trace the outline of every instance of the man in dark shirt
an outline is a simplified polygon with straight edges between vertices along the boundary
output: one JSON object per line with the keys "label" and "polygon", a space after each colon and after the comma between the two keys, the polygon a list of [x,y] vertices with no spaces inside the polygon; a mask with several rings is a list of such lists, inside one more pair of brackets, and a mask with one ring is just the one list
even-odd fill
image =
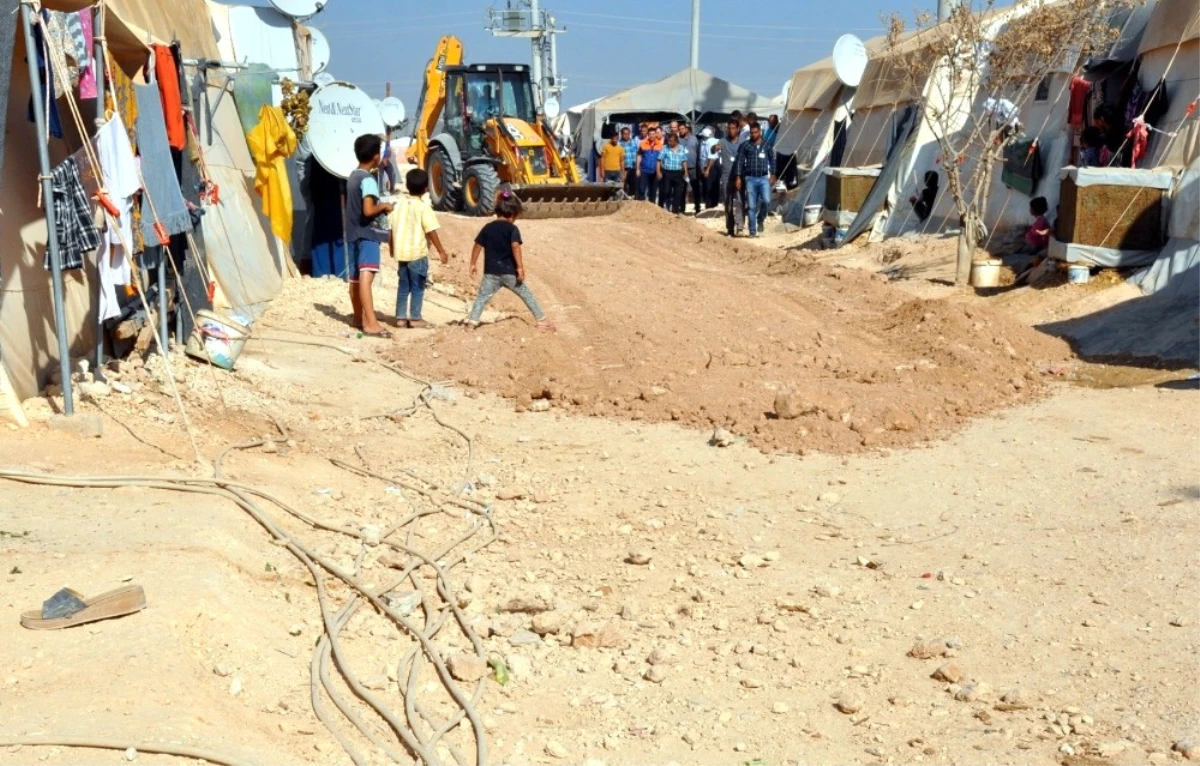
{"label": "man in dark shirt", "polygon": [[774,151],[766,144],[760,123],[754,122],[750,124],[750,139],[739,147],[737,157],[736,182],[738,189],[746,189],[749,203],[749,233],[752,238],[760,236],[766,220],[771,198],[771,191],[775,181],[775,160]]}
{"label": "man in dark shirt", "polygon": [[729,120],[725,137],[720,140],[718,159],[710,159],[710,170],[719,160],[720,172],[720,188],[725,211],[726,229],[727,235],[732,237],[740,234],[744,228],[746,204],[746,190],[737,184],[736,165],[739,149],[743,142],[740,137],[740,119],[735,116]]}
{"label": "man in dark shirt", "polygon": [[701,167],[700,163],[701,145],[700,139],[692,132],[690,124],[682,123],[679,128],[680,134],[679,143],[689,153],[687,162],[689,175],[687,183],[690,188],[694,205],[694,214],[700,215],[703,198],[701,182]]}

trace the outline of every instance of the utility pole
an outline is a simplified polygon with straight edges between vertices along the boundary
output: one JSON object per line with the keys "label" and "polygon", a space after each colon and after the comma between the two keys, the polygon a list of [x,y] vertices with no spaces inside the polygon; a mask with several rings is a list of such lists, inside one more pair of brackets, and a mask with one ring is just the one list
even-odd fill
{"label": "utility pole", "polygon": [[566,86],[565,81],[558,75],[557,44],[557,35],[567,31],[565,27],[558,27],[553,15],[541,8],[539,0],[508,0],[505,9],[489,8],[489,31],[496,37],[528,37],[531,42],[531,78],[534,84],[538,102],[543,103],[551,96],[561,101]]}
{"label": "utility pole", "polygon": [[690,62],[690,67],[694,69],[699,69],[699,51],[700,29],[700,0],[692,0],[691,35]]}

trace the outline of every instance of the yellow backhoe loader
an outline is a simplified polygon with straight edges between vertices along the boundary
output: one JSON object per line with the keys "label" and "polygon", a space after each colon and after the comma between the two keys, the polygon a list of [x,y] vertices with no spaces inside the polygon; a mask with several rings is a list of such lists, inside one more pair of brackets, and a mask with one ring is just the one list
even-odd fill
{"label": "yellow backhoe loader", "polygon": [[552,131],[538,112],[528,66],[513,64],[463,64],[463,44],[455,36],[444,36],[427,68],[408,160],[430,173],[430,196],[436,209],[480,216],[492,215],[500,186],[507,184],[524,203],[524,218],[576,217],[610,214],[618,209],[622,191],[618,185],[582,183],[573,157],[563,157]]}

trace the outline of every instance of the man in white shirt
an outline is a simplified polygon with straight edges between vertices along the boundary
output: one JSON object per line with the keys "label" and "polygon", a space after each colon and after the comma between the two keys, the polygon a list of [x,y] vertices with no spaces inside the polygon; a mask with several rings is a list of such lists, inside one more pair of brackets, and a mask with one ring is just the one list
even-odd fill
{"label": "man in white shirt", "polygon": [[710,209],[717,207],[720,201],[720,180],[721,176],[720,155],[720,140],[715,137],[711,127],[706,127],[701,131],[700,146],[701,162],[700,162],[702,194],[705,208]]}

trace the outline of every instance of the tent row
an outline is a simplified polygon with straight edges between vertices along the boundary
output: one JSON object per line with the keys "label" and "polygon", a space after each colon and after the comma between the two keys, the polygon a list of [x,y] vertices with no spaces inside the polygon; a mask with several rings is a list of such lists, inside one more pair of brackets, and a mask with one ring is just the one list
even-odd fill
{"label": "tent row", "polygon": [[[1161,198],[1163,235],[1193,243],[1200,238],[1194,226],[1171,214],[1171,200],[1184,197],[1195,183],[1200,144],[1200,120],[1195,108],[1200,91],[1200,10],[1193,0],[1149,0],[1118,12],[1110,20],[1115,39],[1109,50],[1085,60],[1067,55],[1037,86],[1032,98],[1022,99],[1004,119],[1018,126],[1009,162],[992,172],[981,211],[989,242],[1029,225],[1029,200],[1043,196],[1061,221],[1075,214],[1061,207],[1080,204],[1079,186],[1148,185],[1149,192],[1136,192],[1141,200]],[[781,126],[778,151],[795,154],[803,179],[785,207],[785,220],[798,225],[813,221],[815,212],[848,239],[863,234],[876,238],[956,229],[960,224],[954,202],[946,190],[944,161],[933,125],[921,115],[927,104],[953,98],[981,111],[1005,96],[948,85],[944,62],[934,63],[924,84],[904,75],[900,57],[928,55],[929,36],[910,34],[893,45],[882,36],[865,42],[870,61],[856,89],[840,83],[828,58],[794,71]],[[1118,114],[1120,137],[1143,110],[1151,129],[1137,171],[1113,181],[1114,174],[1089,182],[1093,176],[1078,169],[1085,130],[1100,123],[1101,107]],[[1145,266],[1155,259],[1148,251],[1106,253],[1062,246],[1064,260],[1098,258],[1097,265]],[[984,17],[983,26],[993,38],[1032,9],[1057,0],[1025,0]],[[932,173],[941,188],[929,210],[915,210],[911,200],[920,198]],[[1152,188],[1163,176],[1155,170],[1165,171],[1170,180],[1165,189]],[[1129,147],[1112,164],[1131,165]],[[1014,163],[1018,148],[1025,153]],[[838,199],[825,198],[831,189]]]}

